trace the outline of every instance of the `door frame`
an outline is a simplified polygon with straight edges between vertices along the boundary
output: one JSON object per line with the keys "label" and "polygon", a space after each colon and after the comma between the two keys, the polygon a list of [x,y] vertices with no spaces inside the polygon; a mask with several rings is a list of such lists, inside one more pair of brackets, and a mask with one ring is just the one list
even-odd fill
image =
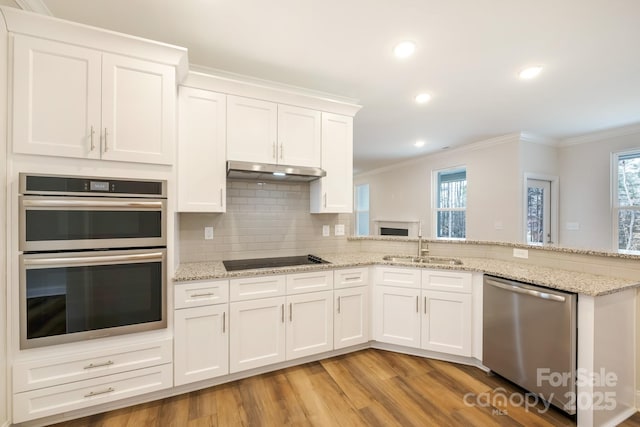
{"label": "door frame", "polygon": [[[551,210],[550,214],[551,218],[550,230],[552,243],[549,244],[554,245],[559,245],[559,178],[558,176],[529,172],[525,172],[523,176],[522,209],[522,225],[521,236],[523,244],[527,244],[527,213],[528,209],[527,202],[527,196],[528,180],[534,180],[547,181],[551,183],[551,192],[550,196]],[[547,245],[549,243],[545,243],[543,246]]]}

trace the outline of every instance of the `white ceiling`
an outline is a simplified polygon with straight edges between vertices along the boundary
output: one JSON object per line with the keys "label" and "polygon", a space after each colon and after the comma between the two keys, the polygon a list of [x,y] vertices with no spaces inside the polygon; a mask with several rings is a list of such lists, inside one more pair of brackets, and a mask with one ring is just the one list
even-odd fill
{"label": "white ceiling", "polygon": [[[203,0],[42,0],[53,16],[187,47],[190,63],[354,98],[363,106],[354,121],[354,163],[357,171],[368,170],[441,149],[520,131],[555,140],[640,122],[640,0],[627,0]],[[418,43],[415,56],[400,62],[392,54],[393,45],[406,38]],[[533,64],[544,65],[543,73],[533,81],[520,81],[516,75],[523,67]],[[413,97],[422,90],[433,94],[431,102],[420,107],[413,102]],[[419,138],[427,142],[420,150],[412,145]]]}

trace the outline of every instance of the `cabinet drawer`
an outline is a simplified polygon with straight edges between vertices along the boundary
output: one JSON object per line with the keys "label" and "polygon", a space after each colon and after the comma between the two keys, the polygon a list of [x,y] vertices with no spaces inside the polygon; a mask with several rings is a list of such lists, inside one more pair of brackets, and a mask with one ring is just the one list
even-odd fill
{"label": "cabinet drawer", "polygon": [[369,268],[353,268],[351,269],[346,269],[338,270],[334,271],[334,286],[336,289],[341,288],[346,288],[359,286],[368,285],[368,276]]}
{"label": "cabinet drawer", "polygon": [[422,272],[422,288],[431,290],[467,293],[471,293],[472,285],[472,273],[441,270],[428,270]]}
{"label": "cabinet drawer", "polygon": [[102,351],[87,352],[57,357],[52,357],[42,360],[16,361],[13,366],[13,389],[15,393],[59,385],[118,373],[172,362],[172,340],[167,340],[144,343],[116,348],[109,348]]}
{"label": "cabinet drawer", "polygon": [[265,276],[261,277],[255,277],[230,280],[230,301],[241,301],[260,298],[264,298],[285,295],[286,283],[285,276]]}
{"label": "cabinet drawer", "polygon": [[420,288],[421,282],[421,269],[405,268],[381,267],[375,267],[375,285],[383,285],[414,288]]}
{"label": "cabinet drawer", "polygon": [[318,291],[333,290],[333,271],[320,271],[318,272],[312,272],[286,275],[286,290],[287,294],[295,294]]}
{"label": "cabinet drawer", "polygon": [[229,283],[226,279],[222,281],[203,281],[174,284],[174,308],[177,309],[210,305],[228,302]]}
{"label": "cabinet drawer", "polygon": [[33,419],[67,412],[131,397],[171,387],[172,383],[172,364],[168,364],[82,381],[36,390],[15,394],[13,398],[13,421],[18,423]]}

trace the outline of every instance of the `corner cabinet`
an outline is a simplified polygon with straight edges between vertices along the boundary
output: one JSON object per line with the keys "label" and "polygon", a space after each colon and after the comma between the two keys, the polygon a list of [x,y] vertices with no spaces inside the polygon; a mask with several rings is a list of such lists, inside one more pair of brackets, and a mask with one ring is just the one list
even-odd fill
{"label": "corner cabinet", "polygon": [[227,136],[227,160],[245,161],[298,166],[320,167],[321,161],[321,142],[320,111],[286,105],[280,105],[270,101],[228,95]]}
{"label": "corner cabinet", "polygon": [[172,66],[55,41],[18,34],[13,34],[13,108],[12,112],[13,148],[14,153],[161,164],[173,164],[175,143],[176,71]]}
{"label": "corner cabinet", "polygon": [[310,183],[310,213],[351,213],[353,209],[353,117],[329,113],[322,113],[322,168],[327,172],[326,176]]}
{"label": "corner cabinet", "polygon": [[177,172],[178,176],[178,212],[226,212],[226,180],[225,157],[226,135],[226,95],[210,91],[183,86],[179,87],[179,120]]}

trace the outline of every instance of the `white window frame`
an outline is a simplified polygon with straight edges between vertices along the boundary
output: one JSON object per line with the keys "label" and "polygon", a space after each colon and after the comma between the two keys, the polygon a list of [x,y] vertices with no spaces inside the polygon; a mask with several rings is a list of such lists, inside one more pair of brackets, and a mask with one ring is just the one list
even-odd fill
{"label": "white window frame", "polygon": [[550,205],[551,211],[551,220],[550,229],[552,244],[558,244],[559,240],[559,213],[558,209],[559,205],[559,177],[557,176],[534,173],[528,172],[524,173],[523,186],[523,214],[522,233],[523,243],[528,244],[532,244],[527,242],[527,212],[528,208],[527,203],[528,179],[536,180],[547,181],[551,183]]}
{"label": "white window frame", "polygon": [[[468,215],[467,217],[468,193],[465,203],[465,208],[439,208],[438,205],[439,181],[438,175],[443,172],[465,171],[467,184],[467,190],[468,188],[468,177],[466,165],[458,165],[460,166],[449,167],[432,171],[432,234],[434,239],[443,240],[450,240],[463,241],[467,239],[467,229]],[[453,237],[438,237],[438,212],[451,212],[458,211],[465,212],[465,238]]]}
{"label": "white window frame", "polygon": [[[364,236],[359,234],[359,213],[363,212],[367,212],[368,224],[368,229],[369,233],[367,235],[371,235],[371,221],[370,214],[371,210],[370,201],[370,183],[361,183],[363,184],[358,184],[354,186],[354,193],[353,191],[354,199],[354,226],[355,224],[354,231],[356,236]],[[358,202],[358,187],[362,186],[366,186],[369,199],[368,209],[365,211],[358,210],[359,205]]]}
{"label": "white window frame", "polygon": [[[611,153],[611,202],[612,224],[612,246],[614,252],[634,254],[639,254],[640,251],[630,251],[619,249],[619,212],[621,208],[618,202],[619,198],[618,191],[618,165],[620,157],[631,155],[636,155],[640,156],[640,148],[630,150]],[[624,210],[631,209],[640,211],[640,207],[629,207],[625,206]]]}

